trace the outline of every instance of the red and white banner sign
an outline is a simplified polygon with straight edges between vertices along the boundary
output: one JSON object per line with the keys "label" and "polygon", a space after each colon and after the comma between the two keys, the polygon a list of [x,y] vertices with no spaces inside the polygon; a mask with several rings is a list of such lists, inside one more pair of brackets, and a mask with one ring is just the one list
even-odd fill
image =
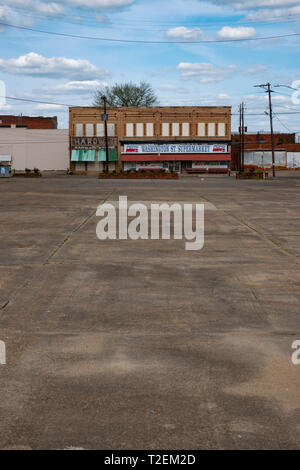
{"label": "red and white banner sign", "polygon": [[183,143],[179,144],[124,144],[124,153],[127,154],[184,154],[205,154],[224,153],[228,153],[228,144],[188,144]]}

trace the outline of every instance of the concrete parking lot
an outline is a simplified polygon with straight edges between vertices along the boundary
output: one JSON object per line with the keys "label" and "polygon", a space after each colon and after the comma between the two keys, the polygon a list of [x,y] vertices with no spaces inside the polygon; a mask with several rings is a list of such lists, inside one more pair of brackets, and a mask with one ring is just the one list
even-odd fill
{"label": "concrete parking lot", "polygon": [[[60,449],[73,448],[96,449],[279,449],[300,448],[300,367],[291,362],[293,340],[300,340],[300,173],[282,174],[274,181],[239,181],[231,177],[183,177],[178,180],[99,180],[93,177],[57,176],[37,179],[15,178],[0,180],[0,240],[0,340],[5,341],[7,352],[7,365],[0,365],[0,449]],[[94,211],[104,200],[117,200],[120,194],[134,201],[181,201],[205,203],[205,247],[200,251],[186,251],[182,240],[98,240],[95,231],[98,220]]]}

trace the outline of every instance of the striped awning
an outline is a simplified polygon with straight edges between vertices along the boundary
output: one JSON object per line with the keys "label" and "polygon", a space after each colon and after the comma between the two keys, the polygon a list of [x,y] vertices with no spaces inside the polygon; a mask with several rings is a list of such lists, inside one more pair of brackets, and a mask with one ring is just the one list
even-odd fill
{"label": "striped awning", "polygon": [[[119,160],[118,159],[118,150],[116,149],[109,149],[108,152],[108,158],[110,162]],[[98,150],[98,161],[102,161],[102,162],[106,161],[106,151],[105,149],[102,149]]]}
{"label": "striped awning", "polygon": [[78,150],[72,150],[71,161],[80,162],[91,162],[95,161],[95,150],[89,150],[82,149]]}

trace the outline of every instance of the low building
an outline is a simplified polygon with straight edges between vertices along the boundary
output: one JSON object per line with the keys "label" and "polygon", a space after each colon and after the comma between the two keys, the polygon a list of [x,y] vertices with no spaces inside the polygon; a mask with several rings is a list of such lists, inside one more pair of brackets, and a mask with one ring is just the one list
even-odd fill
{"label": "low building", "polygon": [[0,163],[5,162],[11,166],[12,171],[20,172],[24,172],[26,168],[31,169],[37,168],[41,171],[57,171],[66,172],[69,167],[69,134],[68,130],[55,129],[43,130],[20,128],[4,128],[0,130]]}
{"label": "low building", "polygon": [[[227,172],[231,159],[231,107],[152,107],[150,108],[112,108],[107,110],[108,118],[107,126],[109,153],[109,170],[126,170],[155,169],[163,168],[167,171],[186,172]],[[97,107],[73,107],[69,109],[70,141],[70,169],[76,173],[97,173],[103,171],[106,160],[104,121],[100,120],[104,110]]]}
{"label": "low building", "polygon": [[0,128],[9,128],[7,127],[16,128],[41,129],[57,129],[58,124],[57,120],[57,116],[50,117],[34,116],[25,116],[21,115],[17,116],[11,115],[0,115]]}
{"label": "low building", "polygon": [[[272,154],[271,137],[270,133],[254,133],[250,134],[246,133],[245,136],[244,164],[245,168],[253,167],[256,168],[272,168]],[[296,134],[292,133],[274,133],[274,142],[275,168],[279,169],[294,168],[300,168],[300,144],[296,142]],[[240,135],[236,133],[232,135],[232,169],[237,170],[239,169],[241,154]]]}

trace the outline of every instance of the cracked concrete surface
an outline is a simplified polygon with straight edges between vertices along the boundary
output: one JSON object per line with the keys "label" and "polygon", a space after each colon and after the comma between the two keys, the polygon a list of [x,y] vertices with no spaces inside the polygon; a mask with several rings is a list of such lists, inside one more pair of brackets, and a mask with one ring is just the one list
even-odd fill
{"label": "cracked concrete surface", "polygon": [[[274,181],[239,181],[226,177],[207,178],[187,177],[177,181],[149,180],[99,180],[95,178],[62,176],[34,180],[18,178],[0,181],[1,200],[0,249],[0,339],[7,343],[7,365],[0,365],[0,449],[61,449],[65,448],[106,449],[280,449],[300,448],[300,368],[291,363],[292,342],[300,337],[299,309],[300,301],[300,177],[284,173]],[[184,240],[99,241],[96,237],[96,208],[102,201],[118,199],[119,195],[127,195],[128,200],[206,202],[204,249],[198,252],[184,251]]]}

